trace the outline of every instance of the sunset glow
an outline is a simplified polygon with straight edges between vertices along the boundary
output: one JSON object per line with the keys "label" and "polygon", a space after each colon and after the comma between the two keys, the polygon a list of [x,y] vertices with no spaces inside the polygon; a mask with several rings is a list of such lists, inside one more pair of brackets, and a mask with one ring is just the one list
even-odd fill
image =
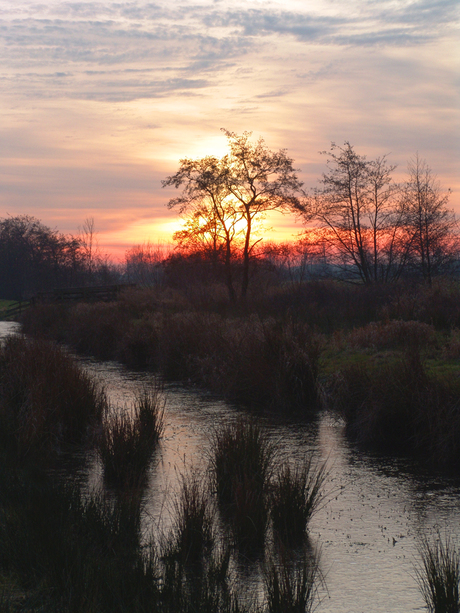
{"label": "sunset glow", "polygon": [[[240,133],[246,130],[264,138],[270,149],[286,148],[307,188],[314,186],[324,170],[325,158],[318,153],[336,142],[350,141],[359,153],[372,157],[386,153],[397,166],[396,179],[404,178],[407,160],[418,151],[438,176],[444,187],[453,189],[450,205],[460,214],[458,52],[458,4],[453,0],[430,3],[425,0],[389,2],[315,0],[307,4],[296,0],[288,2],[230,1],[145,4],[136,0],[124,2],[49,1],[46,5],[28,1],[3,0],[0,14],[2,105],[0,165],[0,216],[30,214],[65,233],[75,234],[86,218],[93,216],[102,249],[120,258],[126,249],[145,240],[167,242],[178,227],[177,213],[165,207],[175,190],[161,188],[161,180],[177,171],[180,158],[226,154],[226,139],[220,128]],[[276,215],[267,221],[269,239],[287,240],[302,229],[293,217]]]}

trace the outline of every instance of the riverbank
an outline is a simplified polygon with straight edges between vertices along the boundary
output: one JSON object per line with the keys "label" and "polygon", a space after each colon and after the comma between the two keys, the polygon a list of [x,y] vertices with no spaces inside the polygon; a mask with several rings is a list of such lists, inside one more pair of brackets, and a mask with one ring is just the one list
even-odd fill
{"label": "riverbank", "polygon": [[[2,493],[0,508],[0,606],[2,612],[37,611],[76,613],[150,612],[167,613],[274,613],[309,608],[315,600],[320,567],[307,537],[307,525],[321,498],[326,472],[309,461],[290,474],[286,466],[275,470],[276,449],[256,422],[241,417],[236,426],[224,425],[216,431],[215,454],[207,479],[193,472],[192,466],[182,476],[174,503],[174,515],[168,532],[144,535],[141,526],[147,482],[146,473],[163,433],[164,409],[159,388],[147,389],[137,396],[134,411],[110,407],[104,390],[74,359],[51,342],[17,336],[7,337],[0,346],[0,486]],[[265,598],[256,593],[248,604],[239,599],[232,562],[241,555],[263,559]],[[76,467],[64,469],[63,460],[72,458],[84,464],[94,450],[100,458],[105,486],[98,491],[88,491],[77,475]],[[284,545],[284,533],[278,525],[286,525],[292,509],[303,499],[304,512],[296,523],[297,537],[295,551]],[[221,466],[221,444],[236,437],[241,445],[233,456],[231,481]],[[279,478],[287,479],[292,492],[282,506],[274,504],[278,511],[270,529],[270,501],[279,499]],[[216,496],[220,482],[230,486],[229,500]],[[272,529],[271,547],[265,552],[266,534]],[[265,523],[259,524],[260,510],[264,509]],[[141,464],[136,454],[141,445]],[[257,540],[252,538],[257,524]]]}
{"label": "riverbank", "polygon": [[460,367],[460,287],[455,279],[445,279],[430,287],[416,285],[409,287],[399,286],[367,287],[328,282],[318,282],[254,296],[243,304],[231,307],[218,299],[219,293],[210,287],[208,295],[193,298],[176,290],[140,289],[126,291],[115,303],[81,304],[73,306],[41,305],[24,313],[21,324],[28,334],[43,335],[70,345],[78,352],[104,359],[116,359],[132,367],[160,372],[167,380],[183,380],[255,409],[288,415],[294,413],[311,420],[322,406],[332,407],[346,422],[348,435],[362,448],[414,455],[446,470],[460,471]]}
{"label": "riverbank", "polygon": [[[264,432],[280,449],[282,456],[294,466],[312,455],[319,464],[327,460],[331,470],[325,489],[327,504],[322,504],[309,523],[308,550],[321,551],[319,568],[326,580],[326,587],[319,590],[320,610],[326,613],[346,613],[352,609],[391,613],[420,610],[423,604],[414,576],[414,565],[419,565],[418,536],[423,535],[431,542],[439,530],[452,536],[451,544],[458,544],[458,484],[456,480],[422,471],[416,462],[360,453],[343,437],[343,427],[328,413],[321,413],[319,421],[308,424],[299,418],[272,415],[257,416]],[[86,455],[89,466],[79,465],[78,476],[74,474],[75,465],[55,466],[51,474],[64,480],[55,482],[59,492],[67,480],[81,485],[82,502],[93,501],[90,506],[93,527],[100,526],[99,516],[108,526],[87,550],[90,556],[94,543],[102,558],[103,568],[111,568],[110,555],[124,556],[121,542],[116,535],[126,533],[131,544],[136,542],[136,530],[140,530],[142,552],[149,554],[149,528],[157,535],[167,535],[176,525],[176,507],[187,466],[201,480],[206,478],[211,443],[210,436],[217,424],[235,424],[246,411],[198,390],[167,383],[167,405],[164,436],[160,440],[141,498],[132,496],[124,487],[120,490],[106,489],[104,477],[92,454]],[[105,385],[110,405],[122,409],[156,378],[148,373],[128,371],[118,364],[83,359],[78,363]],[[239,611],[246,609],[256,593],[261,604],[265,587],[263,558],[239,554],[234,549],[232,584],[244,597]],[[18,573],[0,579],[6,611],[24,610],[25,594],[18,589]],[[31,513],[24,527],[37,525],[34,506],[9,486],[1,489],[18,504],[21,516]],[[122,576],[114,592],[119,596],[120,609],[134,578]],[[20,543],[33,543],[25,530],[13,555],[24,552],[26,560],[35,560]],[[35,601],[35,609],[52,610],[42,591]],[[31,474],[30,487],[42,490],[43,479],[36,472]],[[16,534],[1,512],[0,525],[7,528],[3,534]],[[17,603],[7,602],[7,594],[10,587],[16,587]],[[99,573],[92,584],[96,589],[98,578],[109,587],[112,580]],[[45,525],[48,517],[60,517],[43,503]],[[45,588],[44,577],[33,568],[31,573],[41,581],[35,587]],[[79,536],[84,529],[94,536],[91,527],[77,522]],[[42,551],[52,553],[54,549],[43,540]],[[108,537],[109,553],[103,548],[103,533]],[[153,551],[157,556],[163,552],[160,541]],[[69,567],[62,566],[59,576],[64,578]],[[10,513],[8,517],[18,526],[16,513]],[[38,568],[55,568],[50,560]],[[55,500],[55,496],[48,496],[44,487],[44,500]],[[57,536],[65,534],[64,528],[55,531]],[[72,583],[68,574],[66,585],[71,588]],[[18,478],[11,473],[13,486]],[[78,568],[74,568],[74,578],[78,578]],[[176,604],[174,611],[185,611]],[[119,520],[120,504],[124,510]],[[118,515],[111,514],[116,506]]]}

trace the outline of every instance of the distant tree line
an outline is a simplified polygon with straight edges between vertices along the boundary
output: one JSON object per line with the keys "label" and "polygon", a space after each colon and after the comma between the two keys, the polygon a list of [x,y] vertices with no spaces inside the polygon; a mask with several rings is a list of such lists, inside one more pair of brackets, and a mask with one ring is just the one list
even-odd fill
{"label": "distant tree line", "polygon": [[27,299],[41,291],[74,286],[91,285],[113,282],[116,271],[106,258],[102,257],[97,247],[93,219],[86,220],[78,236],[65,235],[46,226],[34,217],[27,215],[20,215],[0,219],[0,298],[15,300]]}
{"label": "distant tree line", "polygon": [[[230,302],[246,295],[255,278],[275,278],[279,281],[300,284],[307,279],[330,277],[367,284],[388,283],[404,278],[420,279],[430,285],[435,276],[459,272],[460,256],[459,226],[454,212],[448,208],[449,192],[444,190],[426,162],[417,155],[409,161],[407,179],[399,184],[393,180],[394,166],[383,156],[370,160],[358,154],[350,143],[332,144],[327,156],[326,168],[316,189],[305,191],[285,150],[270,151],[262,139],[252,143],[250,132],[239,135],[225,131],[230,152],[221,158],[210,156],[194,160],[181,159],[178,172],[164,180],[162,185],[182,188],[179,196],[170,200],[167,206],[178,210],[183,222],[182,228],[173,235],[174,248],[145,242],[126,250],[124,266],[117,266],[99,251],[93,218],[85,220],[78,236],[65,235],[44,225],[36,218],[26,215],[0,219],[0,297],[21,300],[42,291],[63,287],[124,282],[152,285],[167,284],[180,287],[218,282],[225,285]],[[267,213],[274,210],[295,215],[303,221],[304,229],[297,240],[281,245],[262,241],[263,223]]]}
{"label": "distant tree line", "polygon": [[355,278],[364,283],[389,282],[408,274],[419,276],[430,284],[434,276],[452,271],[458,263],[459,251],[458,223],[453,211],[447,208],[449,192],[443,192],[439,183],[426,162],[417,155],[408,163],[408,179],[399,185],[391,179],[395,166],[389,164],[385,156],[370,160],[357,154],[348,142],[342,147],[333,144],[327,161],[328,169],[323,175],[318,188],[305,198],[302,204],[302,216],[306,222],[313,222],[317,227],[305,232],[306,239],[310,233],[310,241],[323,244],[330,262],[345,278]]}

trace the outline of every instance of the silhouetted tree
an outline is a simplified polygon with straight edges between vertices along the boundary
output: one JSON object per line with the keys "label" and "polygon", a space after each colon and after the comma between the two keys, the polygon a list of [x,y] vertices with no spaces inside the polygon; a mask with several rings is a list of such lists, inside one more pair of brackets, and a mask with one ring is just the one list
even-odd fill
{"label": "silhouetted tree", "polygon": [[328,170],[322,177],[321,182],[322,186],[314,191],[313,195],[306,198],[303,204],[303,215],[308,223],[316,219],[323,231],[318,233],[318,238],[330,247],[329,252],[331,257],[344,273],[356,276],[365,283],[384,281],[399,278],[409,255],[409,246],[405,240],[406,236],[404,229],[405,218],[403,209],[398,206],[398,186],[393,184],[391,174],[395,167],[388,163],[385,156],[368,161],[365,156],[360,156],[349,143],[345,142],[343,147],[332,144],[327,162]]}
{"label": "silhouetted tree", "polygon": [[163,181],[164,186],[184,187],[180,197],[168,201],[169,208],[178,207],[180,213],[188,215],[184,233],[175,236],[181,240],[206,240],[216,254],[220,248],[225,252],[225,262],[227,286],[231,300],[235,298],[231,266],[234,255],[234,243],[241,237],[242,269],[241,296],[245,297],[248,289],[250,260],[255,247],[261,239],[253,238],[254,225],[262,219],[267,212],[272,210],[291,211],[300,206],[297,196],[302,184],[297,178],[290,159],[284,149],[274,153],[268,149],[262,138],[253,144],[250,139],[251,133],[246,132],[240,135],[224,130],[229,144],[230,153],[220,159],[210,156],[196,160],[182,159],[179,172]]}
{"label": "silhouetted tree", "polygon": [[0,219],[0,295],[5,298],[21,300],[39,291],[71,284],[77,279],[83,268],[82,258],[79,239],[65,236],[45,226],[36,218],[26,215]]}
{"label": "silhouetted tree", "polygon": [[410,262],[412,266],[423,278],[430,285],[434,276],[452,270],[453,265],[459,262],[460,252],[457,220],[453,211],[448,209],[449,192],[443,192],[439,182],[429,166],[417,154],[408,164],[409,179],[403,186],[400,209],[404,219],[407,231],[407,243],[410,247]]}
{"label": "silhouetted tree", "polygon": [[177,173],[163,181],[163,186],[172,185],[177,188],[184,186],[180,196],[168,202],[168,208],[178,208],[185,221],[183,229],[175,233],[173,238],[183,248],[210,256],[211,260],[215,265],[220,258],[224,260],[226,284],[231,302],[236,298],[233,281],[232,266],[234,257],[233,248],[234,240],[238,233],[237,224],[241,219],[241,215],[235,207],[225,183],[227,162],[225,157],[221,160],[211,155],[197,160],[184,159],[180,160],[180,167]]}
{"label": "silhouetted tree", "polygon": [[249,281],[249,268],[251,253],[260,239],[254,240],[252,234],[255,222],[262,219],[267,212],[277,210],[283,212],[290,212],[298,210],[299,204],[298,195],[302,186],[293,167],[293,160],[288,157],[285,149],[274,152],[268,149],[262,137],[255,143],[250,142],[251,132],[245,132],[240,135],[224,130],[229,143],[230,152],[226,159],[226,171],[225,184],[229,192],[236,202],[245,222],[243,254],[243,275],[241,291],[242,296],[246,297]]}

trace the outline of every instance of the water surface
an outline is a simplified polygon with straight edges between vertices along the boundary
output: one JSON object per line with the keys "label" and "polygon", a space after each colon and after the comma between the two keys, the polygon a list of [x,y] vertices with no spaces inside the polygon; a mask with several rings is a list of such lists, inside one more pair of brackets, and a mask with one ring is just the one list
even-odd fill
{"label": "water surface", "polygon": [[[342,423],[325,411],[315,425],[264,417],[261,422],[280,449],[280,457],[299,462],[312,451],[319,462],[328,461],[329,471],[324,505],[311,521],[310,534],[312,544],[321,551],[321,566],[326,583],[318,609],[320,613],[396,613],[425,610],[415,579],[414,566],[418,561],[417,546],[421,534],[432,536],[438,530],[451,536],[456,545],[460,544],[460,485],[459,480],[425,472],[411,460],[391,459],[359,453],[348,444]],[[174,497],[178,491],[181,476],[191,469],[205,473],[211,434],[215,427],[235,419],[242,412],[238,407],[201,392],[170,384],[165,387],[166,413],[165,432],[149,476],[149,488],[146,496],[144,521],[146,528],[167,529],[172,517]],[[130,406],[137,391],[155,382],[152,374],[131,372],[115,362],[102,363],[85,358],[80,363],[103,382],[113,407],[124,408]],[[92,488],[101,485],[101,469],[95,460],[90,473]],[[8,322],[0,322],[0,337],[18,328]]]}
{"label": "water surface", "polygon": [[[298,462],[312,451],[319,462],[327,461],[330,470],[325,489],[327,494],[323,507],[310,522],[310,534],[313,545],[321,550],[321,565],[326,581],[318,611],[326,613],[397,613],[424,610],[424,603],[415,581],[414,564],[418,562],[417,546],[420,534],[435,535],[437,530],[450,534],[457,545],[460,539],[460,485],[459,480],[425,472],[411,460],[391,459],[359,453],[348,444],[342,423],[325,411],[314,425],[265,417],[261,421],[280,449],[280,456]],[[193,468],[205,472],[211,435],[216,426],[235,419],[241,412],[240,408],[201,392],[170,384],[166,388],[166,429],[155,465],[151,472],[146,509],[151,524],[167,526],[171,518],[173,500],[183,474]],[[86,367],[104,381],[112,403],[119,406],[128,406],[136,390],[154,380],[151,374],[130,372],[116,363],[101,363],[85,360]]]}

